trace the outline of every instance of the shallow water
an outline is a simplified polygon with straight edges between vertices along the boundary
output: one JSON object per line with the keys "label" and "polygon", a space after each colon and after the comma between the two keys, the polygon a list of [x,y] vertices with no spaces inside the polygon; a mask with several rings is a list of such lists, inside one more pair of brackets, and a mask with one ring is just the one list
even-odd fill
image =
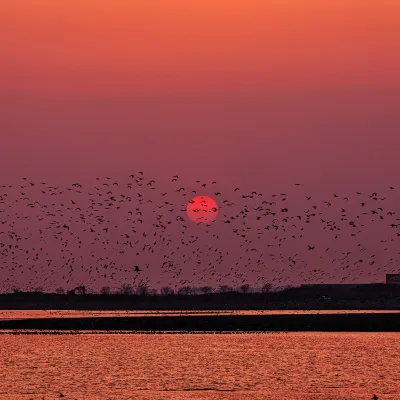
{"label": "shallow water", "polygon": [[66,399],[78,399],[201,400],[205,399],[294,400],[369,400],[374,392],[382,399],[400,400],[400,333],[300,333],[279,334],[165,334],[161,335],[88,333],[77,335],[53,335],[1,334],[0,339],[0,399],[56,399],[63,393]]}

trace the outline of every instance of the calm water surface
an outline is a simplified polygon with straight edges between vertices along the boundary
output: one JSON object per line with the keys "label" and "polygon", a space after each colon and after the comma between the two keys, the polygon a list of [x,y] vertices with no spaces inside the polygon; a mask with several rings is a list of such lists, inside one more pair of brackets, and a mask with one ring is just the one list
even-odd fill
{"label": "calm water surface", "polygon": [[0,399],[59,399],[61,392],[69,399],[201,400],[205,399],[292,400],[369,400],[375,392],[381,399],[400,400],[400,333],[316,333],[301,333],[259,334],[102,334],[60,335],[0,334]]}

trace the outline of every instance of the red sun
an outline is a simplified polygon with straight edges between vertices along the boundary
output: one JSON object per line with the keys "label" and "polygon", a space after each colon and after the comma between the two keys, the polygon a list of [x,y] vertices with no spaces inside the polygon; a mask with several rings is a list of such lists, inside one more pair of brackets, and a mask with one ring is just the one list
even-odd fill
{"label": "red sun", "polygon": [[212,198],[208,196],[198,196],[190,200],[187,207],[187,213],[189,218],[193,221],[197,223],[209,223],[215,220],[218,214],[218,206],[216,202]]}

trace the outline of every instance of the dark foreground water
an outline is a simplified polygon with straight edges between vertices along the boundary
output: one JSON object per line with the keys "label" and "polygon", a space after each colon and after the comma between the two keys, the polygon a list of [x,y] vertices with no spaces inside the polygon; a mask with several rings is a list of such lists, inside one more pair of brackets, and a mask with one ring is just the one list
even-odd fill
{"label": "dark foreground water", "polygon": [[307,310],[292,310],[287,310],[127,310],[123,311],[119,310],[110,310],[106,311],[100,310],[0,310],[0,320],[30,319],[37,318],[82,318],[105,317],[128,317],[159,316],[210,316],[214,315],[218,316],[229,315],[299,315],[310,314],[314,315],[323,314],[338,314],[342,315],[349,314],[355,315],[362,314],[383,314],[400,313],[400,310]]}
{"label": "dark foreground water", "polygon": [[400,399],[400,333],[301,333],[249,334],[109,334],[97,333],[45,335],[19,334],[0,334],[0,399],[59,399],[61,392],[68,399],[201,400],[205,399],[292,400],[334,400],[355,399],[369,400],[375,392],[379,399]]}
{"label": "dark foreground water", "polygon": [[381,310],[377,311],[361,310],[323,310],[311,311],[303,310],[299,311],[291,310],[240,311],[218,312],[205,310],[196,312],[182,310],[178,312],[168,311],[159,312],[151,311],[108,311],[36,310],[4,310],[0,315],[0,332],[7,330],[82,330],[91,331],[95,330],[112,331],[201,331],[206,332],[217,331],[232,332],[287,331],[298,332],[303,331],[328,332],[400,332],[400,312]]}

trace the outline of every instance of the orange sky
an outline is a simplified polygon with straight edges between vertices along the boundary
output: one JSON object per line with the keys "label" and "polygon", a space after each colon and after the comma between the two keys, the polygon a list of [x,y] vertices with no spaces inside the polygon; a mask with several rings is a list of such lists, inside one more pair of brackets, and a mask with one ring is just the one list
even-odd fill
{"label": "orange sky", "polygon": [[[296,182],[301,182],[308,193],[324,199],[336,192],[341,194],[383,192],[390,186],[398,187],[400,164],[400,0],[0,0],[0,183],[16,185],[24,176],[33,182],[48,182],[54,186],[87,181],[99,176],[114,177],[122,182],[133,172],[144,171],[147,178],[166,183],[164,191],[169,190],[170,177],[178,173],[181,186],[197,190],[196,180],[210,183],[200,195],[213,195],[212,181],[217,181],[221,192],[236,187],[250,192],[283,193],[300,196]],[[400,196],[393,207],[399,216]]]}
{"label": "orange sky", "polygon": [[[17,175],[28,169],[41,174],[53,171],[56,175],[100,171],[129,171],[134,159],[139,168],[148,168],[154,173],[187,171],[188,176],[208,174],[213,181],[218,173],[226,179],[229,172],[234,180],[253,174],[253,179],[265,169],[284,171],[273,178],[278,183],[288,178],[288,173],[319,180],[328,174],[337,181],[365,175],[365,168],[369,168],[368,181],[387,172],[387,162],[398,163],[400,89],[400,0],[13,0],[0,2],[0,133],[3,140],[0,149],[0,176],[11,170]],[[203,156],[212,147],[207,169],[201,165]],[[337,163],[338,156],[341,160],[340,171]],[[398,171],[397,163],[390,171]]]}
{"label": "orange sky", "polygon": [[341,86],[371,87],[396,86],[400,84],[400,53],[397,46],[400,35],[400,2],[395,0],[143,0],[14,0],[0,2],[0,37],[5,38],[2,42],[0,73],[8,78],[0,87],[1,92],[20,92],[100,94],[186,92],[234,92]]}

